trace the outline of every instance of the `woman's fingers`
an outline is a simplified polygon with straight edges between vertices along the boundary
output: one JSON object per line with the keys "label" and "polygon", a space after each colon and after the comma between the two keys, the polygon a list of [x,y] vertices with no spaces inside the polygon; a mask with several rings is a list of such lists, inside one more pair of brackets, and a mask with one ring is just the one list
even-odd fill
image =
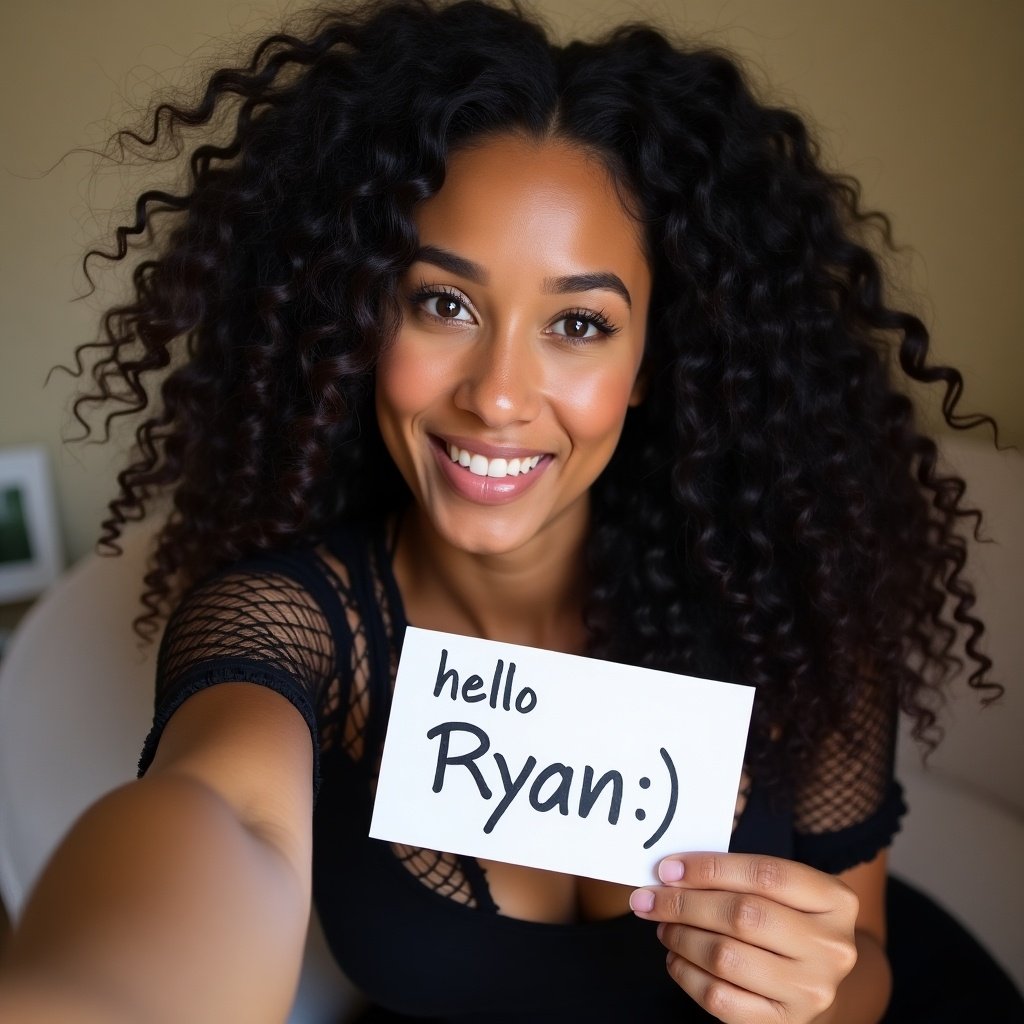
{"label": "woman's fingers", "polygon": [[851,913],[856,917],[857,901],[853,892],[834,877],[803,864],[772,856],[732,853],[696,853],[665,858],[659,866],[659,878],[663,884],[688,889],[715,890],[756,895],[806,913]]}
{"label": "woman's fingers", "polygon": [[669,951],[714,977],[781,1005],[797,1000],[801,1003],[817,1003],[823,1009],[830,1003],[835,991],[830,979],[816,982],[817,973],[801,971],[799,961],[718,933],[687,926],[661,924],[659,928],[659,938]]}
{"label": "woman's fingers", "polygon": [[659,922],[658,937],[668,949],[669,974],[701,1005],[728,1024],[783,1021],[808,1022],[832,1003],[838,985],[857,961],[854,934],[858,905],[856,895],[838,879],[797,863],[766,856],[731,854],[692,854],[663,860],[660,872],[663,885],[635,890],[629,902],[637,916]]}
{"label": "woman's fingers", "polygon": [[[728,937],[783,956],[796,957],[803,952],[805,944],[802,940],[805,924],[803,914],[759,896],[747,894],[659,887],[638,892],[650,892],[654,899],[648,901],[631,900],[631,905],[638,916],[670,925],[683,925]],[[638,909],[650,903],[650,910]]]}
{"label": "woman's fingers", "polygon": [[667,970],[675,982],[703,1008],[725,1024],[772,1024],[786,1020],[786,1008],[762,996],[719,978],[683,957],[669,951],[667,958]]}
{"label": "woman's fingers", "polygon": [[810,957],[843,963],[849,959],[853,943],[853,921],[837,914],[802,912],[751,894],[659,887],[637,891],[630,900],[636,916],[663,923],[667,927],[678,925],[718,934],[782,957],[797,960]]}
{"label": "woman's fingers", "polygon": [[700,1006],[725,1024],[780,1024],[784,1021],[811,1021],[831,1006],[835,998],[835,988],[828,985],[806,986],[799,1000],[794,999],[795,991],[788,991],[785,999],[773,998],[769,995],[736,985],[688,960],[685,956],[670,951],[667,961],[667,968],[674,981]]}
{"label": "woman's fingers", "polygon": [[[770,857],[735,854],[695,854],[663,861],[661,874],[669,879],[662,885],[634,891],[629,905],[641,918],[686,925],[729,936],[787,957],[798,958],[811,955],[845,960],[845,947],[850,945],[859,905],[855,893],[837,879],[804,865]],[[682,867],[682,877],[672,879],[674,866]]]}

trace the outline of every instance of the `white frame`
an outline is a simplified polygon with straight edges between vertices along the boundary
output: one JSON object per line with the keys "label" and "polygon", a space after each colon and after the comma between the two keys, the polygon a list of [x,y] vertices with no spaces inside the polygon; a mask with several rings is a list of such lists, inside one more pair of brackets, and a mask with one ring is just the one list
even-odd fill
{"label": "white frame", "polygon": [[46,449],[40,445],[0,448],[0,493],[12,487],[20,490],[30,548],[32,556],[27,562],[0,563],[0,604],[33,599],[57,579],[64,565],[51,478]]}

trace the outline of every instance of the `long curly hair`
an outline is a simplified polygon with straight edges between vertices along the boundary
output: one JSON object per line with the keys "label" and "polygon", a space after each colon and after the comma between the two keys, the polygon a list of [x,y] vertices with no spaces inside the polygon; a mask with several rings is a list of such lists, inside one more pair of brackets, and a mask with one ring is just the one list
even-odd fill
{"label": "long curly hair", "polygon": [[912,405],[894,377],[940,386],[946,423],[962,429],[992,420],[956,412],[963,384],[955,369],[928,363],[929,336],[919,318],[886,305],[883,275],[869,238],[891,244],[886,218],[861,211],[856,182],[826,172],[799,116],[759,102],[734,60],[719,51],[679,48],[649,26],[624,26],[599,41],[556,46],[517,6],[401,0],[340,6],[297,34],[277,34],[258,44],[247,65],[215,71],[198,100],[161,102],[138,131],[118,132],[115,141],[155,155],[187,131],[218,128],[217,138],[192,148],[182,188],[144,192],[110,250],[89,252],[116,262],[146,249],[133,271],[131,300],[108,311],[99,340],[77,349],[77,370],[93,382],[73,407],[80,419],[98,404],[107,416],[138,415],[135,449],[103,526],[102,546],[115,547],[124,523],[140,518],[160,492],[174,497],[146,577],[139,628],[152,631],[184,586],[255,550],[311,543],[338,519],[387,516],[409,497],[377,434],[372,399],[376,356],[398,325],[397,284],[418,249],[410,211],[442,186],[448,156],[474,139],[509,131],[568,140],[600,156],[645,231],[654,280],[641,405],[631,411],[612,461],[594,486],[586,618],[592,655],[670,670],[724,675],[759,687],[750,749],[759,780],[793,779],[869,690],[897,697],[926,739],[933,734],[940,685],[967,659],[969,685],[993,697],[972,590],[962,575],[967,547],[960,531],[981,521],[963,502],[964,482],[938,471],[936,445],[916,429]]}

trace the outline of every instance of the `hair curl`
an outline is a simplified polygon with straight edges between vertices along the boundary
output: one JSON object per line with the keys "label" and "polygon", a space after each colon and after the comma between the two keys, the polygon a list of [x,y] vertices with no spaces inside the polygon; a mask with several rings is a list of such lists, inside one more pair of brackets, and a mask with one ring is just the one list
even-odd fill
{"label": "hair curl", "polygon": [[101,340],[77,349],[77,370],[91,354],[93,391],[76,399],[75,414],[116,401],[105,419],[140,413],[133,460],[121,473],[100,544],[115,548],[124,523],[143,517],[154,494],[174,493],[146,580],[139,628],[152,630],[182,586],[254,550],[307,543],[339,517],[385,516],[408,496],[383,448],[371,407],[376,354],[397,327],[396,284],[417,251],[412,208],[440,188],[449,154],[475,138],[510,131],[569,140],[601,155],[646,234],[653,275],[644,403],[630,413],[614,458],[594,487],[587,620],[592,654],[669,670],[725,674],[758,687],[751,751],[759,779],[793,779],[868,688],[897,695],[922,735],[931,734],[940,684],[961,663],[955,644],[962,634],[970,686],[995,696],[965,565],[961,521],[981,522],[963,503],[964,481],[939,473],[935,444],[916,429],[911,402],[891,380],[891,353],[906,378],[944,388],[944,419],[960,430],[991,419],[957,414],[962,381],[955,369],[928,363],[928,332],[917,317],[887,306],[881,268],[863,238],[873,224],[889,244],[886,218],[861,211],[855,182],[826,173],[799,116],[758,102],[733,59],[717,51],[681,49],[647,26],[624,26],[598,42],[556,46],[516,7],[404,0],[353,6],[322,17],[304,38],[282,33],[262,41],[245,67],[216,70],[196,103],[163,102],[153,110],[149,134],[123,131],[114,139],[153,152],[182,130],[228,124],[223,140],[194,148],[182,190],[143,192],[111,252],[89,252],[117,262],[158,234],[161,240],[133,271],[133,300],[107,312]]}

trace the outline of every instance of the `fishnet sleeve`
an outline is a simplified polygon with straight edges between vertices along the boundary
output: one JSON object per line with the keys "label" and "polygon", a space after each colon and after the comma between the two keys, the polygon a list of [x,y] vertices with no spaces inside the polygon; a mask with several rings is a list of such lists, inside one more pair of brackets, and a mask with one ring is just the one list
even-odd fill
{"label": "fishnet sleeve", "polygon": [[837,873],[871,859],[890,844],[900,825],[900,819],[906,810],[901,789],[894,776],[894,766],[897,710],[894,701],[867,686],[850,713],[848,727],[834,734],[823,746],[816,769],[798,793],[794,809],[795,858],[827,872]]}
{"label": "fishnet sleeve", "polygon": [[319,783],[319,760],[317,710],[334,675],[334,640],[323,609],[308,588],[285,572],[256,567],[231,569],[191,591],[172,615],[163,639],[158,660],[154,721],[139,762],[140,777],[150,766],[165,724],[188,697],[207,687],[223,682],[247,682],[267,686],[287,698],[304,718],[311,732],[314,756],[314,788]]}

